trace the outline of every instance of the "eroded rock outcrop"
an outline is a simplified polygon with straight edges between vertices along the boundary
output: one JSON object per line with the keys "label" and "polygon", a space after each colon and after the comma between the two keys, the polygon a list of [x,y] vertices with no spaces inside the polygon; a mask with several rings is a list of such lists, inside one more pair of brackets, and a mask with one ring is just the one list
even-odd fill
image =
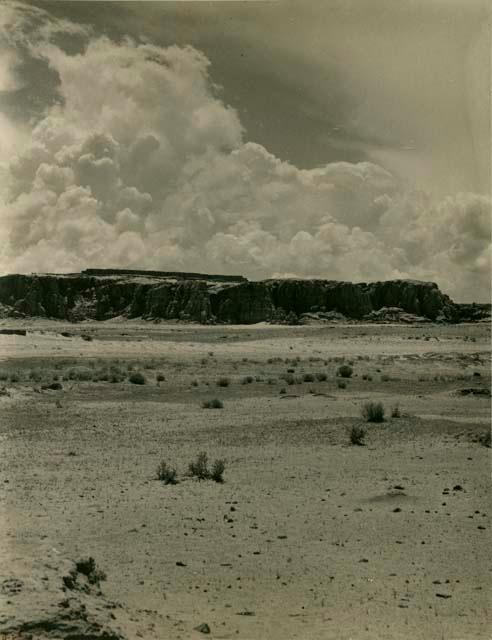
{"label": "eroded rock outcrop", "polygon": [[63,638],[71,638],[79,640],[124,640],[124,636],[117,626],[112,612],[120,606],[108,601],[101,591],[100,582],[105,576],[96,566],[92,557],[75,562],[61,558],[53,549],[45,557],[35,561],[18,560],[10,562],[2,568],[0,579],[0,595],[2,603],[0,614],[0,640],[51,640]]}
{"label": "eroded rock outcrop", "polygon": [[76,321],[88,319],[105,320],[120,316],[132,318],[157,319],[178,319],[205,323],[214,322],[248,324],[288,317],[300,318],[304,314],[340,314],[349,319],[377,320],[381,309],[399,309],[404,322],[413,316],[435,321],[466,321],[466,311],[470,308],[473,312],[475,321],[482,313],[482,307],[455,305],[434,283],[406,280],[365,283],[355,283],[315,279],[273,279],[255,282],[237,279],[233,280],[194,274],[189,280],[181,274],[179,278],[138,273],[97,275],[92,271],[88,273],[60,275],[11,275],[0,277],[0,310],[3,317],[39,316]]}

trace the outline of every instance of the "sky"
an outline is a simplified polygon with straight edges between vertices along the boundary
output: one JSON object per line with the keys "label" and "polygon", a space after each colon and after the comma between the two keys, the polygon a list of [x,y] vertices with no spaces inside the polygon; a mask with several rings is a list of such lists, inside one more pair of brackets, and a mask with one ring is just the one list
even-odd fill
{"label": "sky", "polygon": [[478,0],[350,0],[247,2],[21,2],[4,0],[0,13],[0,273],[71,272],[90,267],[124,267],[241,274],[250,278],[307,277],[359,281],[408,278],[433,281],[458,302],[490,300],[491,236],[490,148],[491,20],[489,3]]}

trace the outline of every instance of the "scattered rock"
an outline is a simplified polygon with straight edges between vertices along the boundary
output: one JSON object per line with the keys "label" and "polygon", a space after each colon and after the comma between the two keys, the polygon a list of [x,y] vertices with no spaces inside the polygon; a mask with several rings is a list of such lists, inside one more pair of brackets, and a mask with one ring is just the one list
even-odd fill
{"label": "scattered rock", "polygon": [[200,632],[204,634],[210,634],[211,632],[211,630],[208,624],[207,623],[203,623],[194,628],[195,630]]}

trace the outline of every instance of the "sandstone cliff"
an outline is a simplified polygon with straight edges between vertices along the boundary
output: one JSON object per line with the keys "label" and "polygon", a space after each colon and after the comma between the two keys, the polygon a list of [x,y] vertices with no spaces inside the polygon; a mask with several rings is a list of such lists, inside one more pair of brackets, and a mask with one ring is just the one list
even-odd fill
{"label": "sandstone cliff", "polygon": [[[327,280],[275,279],[253,282],[240,277],[202,276],[193,273],[190,279],[184,274],[162,275],[158,272],[112,272],[96,275],[93,270],[79,274],[11,275],[0,277],[0,311],[3,316],[39,316],[77,321],[87,319],[104,320],[120,316],[131,318],[191,320],[197,322],[253,323],[287,317],[296,318],[306,314],[335,312],[351,319],[373,319],[378,316],[373,313],[385,308],[398,308],[403,313],[422,317],[434,321],[457,321],[466,319],[462,306],[454,304],[434,283],[406,280],[354,284]],[[481,314],[474,308],[475,317]]]}

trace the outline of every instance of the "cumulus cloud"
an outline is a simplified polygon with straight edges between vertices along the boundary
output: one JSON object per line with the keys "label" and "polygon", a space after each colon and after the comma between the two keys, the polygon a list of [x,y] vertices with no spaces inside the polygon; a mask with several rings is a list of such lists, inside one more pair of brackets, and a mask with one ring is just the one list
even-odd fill
{"label": "cumulus cloud", "polygon": [[[10,121],[4,127],[18,143],[17,153],[3,168],[9,191],[3,195],[0,224],[3,243],[0,267],[3,272],[72,271],[92,266],[175,269],[243,274],[255,278],[290,275],[363,281],[408,277],[434,280],[456,299],[488,299],[490,264],[490,198],[476,194],[453,194],[438,203],[424,193],[409,193],[389,169],[370,163],[331,163],[309,171],[280,160],[259,144],[246,141],[237,112],[222,102],[210,76],[210,63],[204,55],[192,47],[159,47],[127,40],[117,43],[71,24],[54,21],[40,9],[27,10],[11,4],[29,24],[14,38],[11,18],[3,40],[14,52],[21,45],[58,75],[58,102],[48,107],[32,126],[27,141],[21,134],[21,127]],[[71,31],[86,39],[80,52],[71,55],[55,44],[54,35]]]}

